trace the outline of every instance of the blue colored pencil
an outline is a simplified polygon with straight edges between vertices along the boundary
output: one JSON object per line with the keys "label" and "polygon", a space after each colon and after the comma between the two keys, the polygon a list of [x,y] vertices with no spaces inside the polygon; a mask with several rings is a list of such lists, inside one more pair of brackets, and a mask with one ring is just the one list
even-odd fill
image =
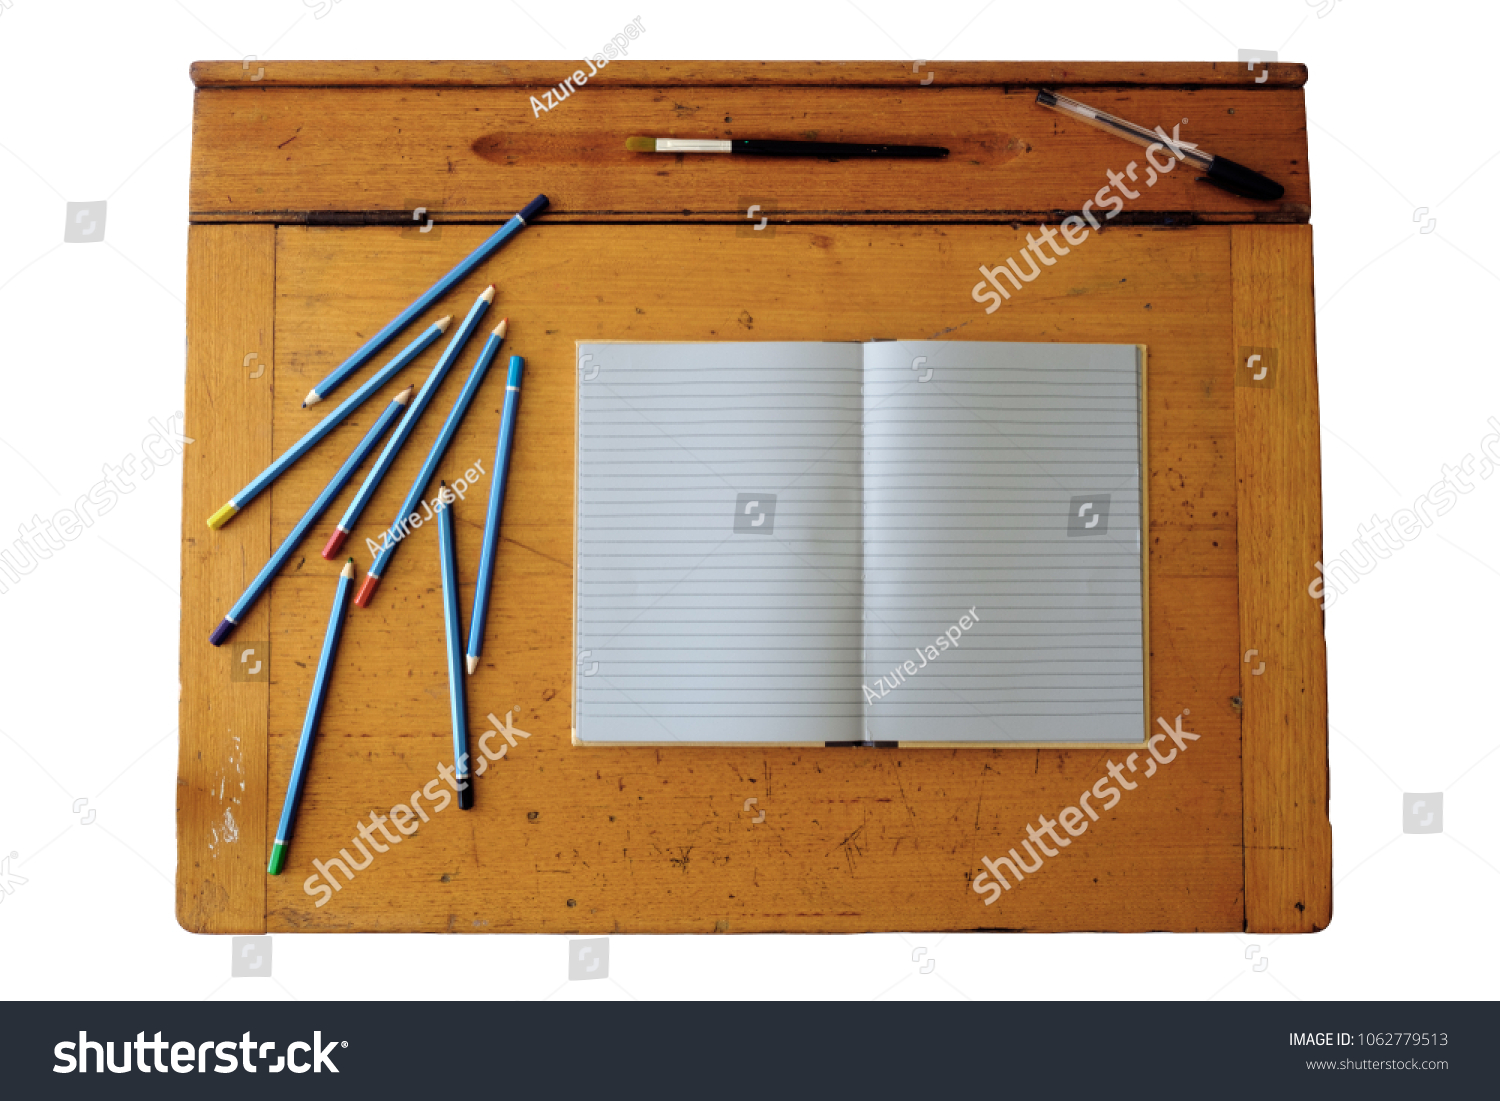
{"label": "blue colored pencil", "polygon": [[479,666],[492,581],[492,575],[499,537],[505,492],[518,415],[521,384],[524,368],[524,358],[514,355],[510,358],[506,390],[494,462],[494,468],[471,616],[466,660],[467,672],[471,675]]}
{"label": "blue colored pencil", "polygon": [[351,557],[341,572],[309,701],[268,868],[268,874],[277,875],[281,873],[292,836],[297,812],[306,780],[313,744],[326,702],[333,664],[343,629],[355,572],[354,561]]}
{"label": "blue colored pencil", "polygon": [[319,402],[347,377],[375,355],[413,320],[535,218],[549,204],[546,195],[539,195],[502,227],[403,311],[361,348],[310,391],[303,403],[305,407]]}
{"label": "blue colored pencil", "polygon": [[367,606],[395,548],[410,530],[423,521],[416,509],[422,504],[426,489],[453,436],[466,413],[503,341],[508,327],[508,319],[503,319],[492,332],[431,448],[395,520],[382,538],[382,544],[375,556],[366,579],[355,599],[356,605],[362,608]]}
{"label": "blue colored pencil", "polygon": [[219,529],[282,473],[338,425],[387,381],[410,363],[447,330],[452,318],[444,317],[430,327],[330,413],[315,427],[233,497],[206,522],[211,529]]}
{"label": "blue colored pencil", "polygon": [[269,586],[299,545],[306,534],[369,456],[410,400],[413,387],[397,395],[283,541],[210,637],[210,642],[215,646],[221,645],[259,597]]}
{"label": "blue colored pencil", "polygon": [[358,491],[321,552],[325,559],[334,560],[359,517],[367,506],[447,374],[460,355],[495,295],[495,287],[491,284],[478,298],[443,352],[434,368]]}
{"label": "blue colored pencil", "polygon": [[439,531],[439,549],[452,729],[453,734],[458,802],[460,809],[471,809],[474,803],[473,781],[470,771],[466,702],[462,659],[463,639],[459,615],[459,602],[454,530],[451,512],[451,495],[444,481],[436,508]]}

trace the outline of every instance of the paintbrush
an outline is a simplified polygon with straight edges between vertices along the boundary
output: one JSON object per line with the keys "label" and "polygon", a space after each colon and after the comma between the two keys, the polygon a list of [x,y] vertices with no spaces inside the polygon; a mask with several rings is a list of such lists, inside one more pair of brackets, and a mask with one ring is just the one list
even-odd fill
{"label": "paintbrush", "polygon": [[815,158],[836,160],[854,158],[920,159],[945,158],[949,153],[948,148],[933,146],[760,139],[742,139],[724,140],[630,137],[626,141],[627,150],[635,152],[680,153],[724,153],[738,155]]}

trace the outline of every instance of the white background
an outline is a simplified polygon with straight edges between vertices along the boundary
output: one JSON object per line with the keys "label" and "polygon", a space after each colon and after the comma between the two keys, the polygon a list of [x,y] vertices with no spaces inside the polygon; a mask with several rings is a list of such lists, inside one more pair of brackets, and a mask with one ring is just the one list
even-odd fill
{"label": "white background", "polygon": [[[1307,112],[1314,192],[1325,538],[1330,554],[1351,544],[1357,523],[1404,508],[1477,446],[1500,408],[1497,229],[1491,216],[1500,170],[1500,138],[1491,107],[1495,15],[1489,4],[1396,4],[1287,0],[1131,3],[825,2],[575,4],[338,2],[196,0],[0,1],[0,546],[10,546],[19,524],[66,507],[183,404],[185,260],[192,60],[205,59],[583,58],[639,14],[646,29],[630,56],[648,59],[927,59],[940,80],[943,60],[1234,60],[1243,46],[1308,64]],[[567,983],[564,937],[276,936],[273,980],[230,979],[229,939],[187,935],[174,920],[180,462],[174,462],[0,598],[0,858],[25,880],[0,901],[0,989],[7,998],[403,999],[425,997],[946,999],[1100,997],[1271,999],[1494,997],[1500,968],[1492,917],[1500,906],[1500,842],[1486,789],[1500,781],[1496,708],[1500,477],[1485,481],[1328,610],[1335,916],[1327,932],[1306,937],[957,935],[612,937],[610,981]],[[105,244],[62,245],[66,201],[109,201]],[[1401,792],[1445,792],[1444,834],[1403,836]]]}

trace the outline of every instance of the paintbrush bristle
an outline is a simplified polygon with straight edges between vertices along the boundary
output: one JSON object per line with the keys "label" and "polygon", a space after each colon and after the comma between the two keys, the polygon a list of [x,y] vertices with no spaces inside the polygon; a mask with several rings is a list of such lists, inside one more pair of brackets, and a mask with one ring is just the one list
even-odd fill
{"label": "paintbrush bristle", "polygon": [[656,148],[656,139],[648,137],[629,137],[626,141],[626,147],[628,151],[639,152],[655,152]]}

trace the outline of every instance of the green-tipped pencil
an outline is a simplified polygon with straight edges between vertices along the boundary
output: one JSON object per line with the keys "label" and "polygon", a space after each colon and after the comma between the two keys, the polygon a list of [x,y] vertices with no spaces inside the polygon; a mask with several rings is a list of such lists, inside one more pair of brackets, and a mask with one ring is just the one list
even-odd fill
{"label": "green-tipped pencil", "polygon": [[331,671],[342,633],[355,575],[354,560],[351,556],[341,571],[295,759],[268,867],[268,875],[279,875],[283,869],[308,771],[313,744],[320,722],[331,678]]}

